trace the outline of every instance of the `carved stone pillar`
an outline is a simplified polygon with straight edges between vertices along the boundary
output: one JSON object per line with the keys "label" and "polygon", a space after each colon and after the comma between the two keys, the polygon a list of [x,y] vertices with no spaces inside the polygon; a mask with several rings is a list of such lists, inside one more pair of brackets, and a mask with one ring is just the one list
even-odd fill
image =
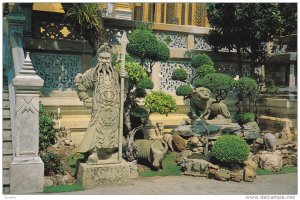
{"label": "carved stone pillar", "polygon": [[15,132],[12,139],[13,143],[13,159],[10,166],[11,187],[10,190],[12,194],[29,193],[43,192],[44,172],[44,164],[38,155],[39,147],[39,90],[43,85],[44,81],[37,75],[32,66],[32,64],[28,54],[27,55],[20,73],[13,79],[13,84],[16,90],[16,105],[15,114],[16,118],[15,125]]}

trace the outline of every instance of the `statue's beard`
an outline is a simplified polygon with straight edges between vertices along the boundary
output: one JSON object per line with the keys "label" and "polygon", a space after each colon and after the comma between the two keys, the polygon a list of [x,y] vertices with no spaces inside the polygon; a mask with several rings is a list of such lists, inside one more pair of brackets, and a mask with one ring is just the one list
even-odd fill
{"label": "statue's beard", "polygon": [[100,75],[100,74],[112,76],[114,75],[114,72],[112,67],[110,63],[108,62],[101,62],[103,63],[98,63],[96,67],[97,69],[97,74]]}

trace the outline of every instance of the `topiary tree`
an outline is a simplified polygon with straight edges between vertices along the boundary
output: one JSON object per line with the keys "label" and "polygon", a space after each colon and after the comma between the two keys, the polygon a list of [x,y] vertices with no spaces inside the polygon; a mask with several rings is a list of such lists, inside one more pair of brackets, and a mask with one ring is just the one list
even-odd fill
{"label": "topiary tree", "polygon": [[215,158],[221,163],[229,165],[242,164],[248,158],[250,150],[247,144],[244,140],[239,137],[235,135],[223,135],[217,139],[212,149],[211,154],[214,158]]}
{"label": "topiary tree", "polygon": [[225,74],[217,73],[211,73],[213,74],[208,74],[203,77],[203,78],[196,80],[195,85],[195,87],[204,87],[209,89],[212,93],[216,94],[216,102],[220,102],[220,101],[225,99],[227,95],[228,92],[234,87],[235,83],[233,79],[229,76]]}
{"label": "topiary tree", "polygon": [[213,66],[214,64],[210,57],[208,55],[204,54],[198,54],[194,56],[193,57],[191,61],[191,67],[195,69],[202,67],[204,65],[208,65]]}
{"label": "topiary tree", "polygon": [[255,102],[255,98],[259,90],[258,91],[258,86],[255,80],[249,77],[241,77],[236,83],[236,89],[238,93],[238,102],[236,102],[236,107],[237,105],[238,109],[237,113],[240,113],[241,109],[239,105],[240,102],[242,102],[243,106],[243,112],[254,112]]}
{"label": "topiary tree", "polygon": [[150,76],[152,73],[152,69],[156,61],[167,61],[170,57],[170,52],[168,47],[164,42],[160,42],[155,35],[150,29],[137,29],[130,33],[128,37],[129,43],[127,46],[127,50],[129,54],[137,57],[140,59],[140,63],[141,65],[146,67],[147,73]]}

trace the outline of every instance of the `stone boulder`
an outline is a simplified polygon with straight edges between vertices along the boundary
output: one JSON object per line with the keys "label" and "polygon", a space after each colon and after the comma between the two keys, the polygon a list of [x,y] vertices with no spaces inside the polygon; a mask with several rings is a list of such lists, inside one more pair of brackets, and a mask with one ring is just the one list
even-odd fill
{"label": "stone boulder", "polygon": [[243,179],[244,171],[242,170],[233,170],[235,171],[231,171],[230,176],[230,180],[237,182],[239,182],[243,181]]}
{"label": "stone boulder", "polygon": [[203,177],[207,177],[209,172],[208,169],[208,167],[210,163],[208,161],[201,159],[185,159],[181,166],[184,171],[184,174],[187,175],[198,176]]}
{"label": "stone boulder", "polygon": [[224,181],[228,181],[231,177],[230,174],[231,174],[230,170],[228,170],[220,168],[214,175],[216,180]]}
{"label": "stone boulder", "polygon": [[256,177],[256,170],[253,169],[248,167],[245,167],[244,170],[244,181],[247,182],[253,182]]}
{"label": "stone boulder", "polygon": [[283,165],[283,157],[281,151],[277,150],[278,151],[272,152],[264,151],[260,152],[258,156],[259,156],[259,163],[260,167],[266,170],[272,171],[276,171],[276,172],[280,171],[280,170]]}
{"label": "stone boulder", "polygon": [[174,133],[172,140],[173,138],[173,142],[175,149],[176,150],[180,152],[186,149],[187,147],[187,141],[180,136],[181,135],[175,134]]}
{"label": "stone boulder", "polygon": [[193,152],[189,150],[184,150],[182,151],[176,156],[175,161],[178,165],[179,164],[183,163],[183,161],[187,158],[192,155]]}

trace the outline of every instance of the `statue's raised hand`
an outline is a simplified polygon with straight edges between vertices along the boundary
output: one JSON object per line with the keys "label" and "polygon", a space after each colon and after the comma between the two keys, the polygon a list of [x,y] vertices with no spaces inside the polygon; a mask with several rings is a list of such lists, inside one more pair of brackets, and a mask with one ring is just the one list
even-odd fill
{"label": "statue's raised hand", "polygon": [[120,71],[120,78],[126,78],[128,75],[127,71],[123,68],[121,68]]}

